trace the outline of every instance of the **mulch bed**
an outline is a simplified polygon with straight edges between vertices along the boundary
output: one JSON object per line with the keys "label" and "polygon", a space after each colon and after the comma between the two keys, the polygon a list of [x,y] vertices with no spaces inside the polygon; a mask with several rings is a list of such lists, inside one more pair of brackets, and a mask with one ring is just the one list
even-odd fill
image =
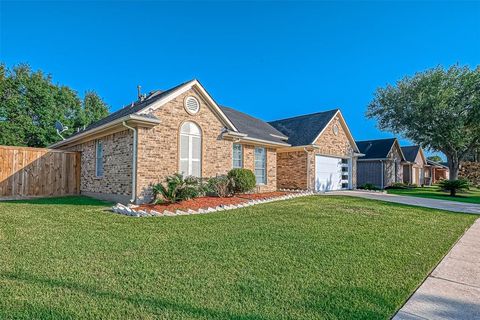
{"label": "mulch bed", "polygon": [[160,212],[166,211],[174,212],[177,210],[185,211],[189,209],[194,210],[212,208],[223,205],[236,205],[247,202],[251,200],[258,200],[283,196],[289,193],[287,192],[265,192],[267,193],[245,194],[241,194],[230,197],[201,197],[172,204],[148,204],[142,205],[137,209],[147,211],[154,210]]}

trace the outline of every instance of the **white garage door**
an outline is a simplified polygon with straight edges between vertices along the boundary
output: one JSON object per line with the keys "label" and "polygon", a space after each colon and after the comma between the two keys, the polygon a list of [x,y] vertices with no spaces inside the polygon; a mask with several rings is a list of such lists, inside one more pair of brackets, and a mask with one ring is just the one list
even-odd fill
{"label": "white garage door", "polygon": [[349,178],[350,164],[348,159],[344,159],[332,157],[321,156],[317,155],[316,158],[316,164],[315,187],[316,191],[329,191],[334,190],[349,189]]}

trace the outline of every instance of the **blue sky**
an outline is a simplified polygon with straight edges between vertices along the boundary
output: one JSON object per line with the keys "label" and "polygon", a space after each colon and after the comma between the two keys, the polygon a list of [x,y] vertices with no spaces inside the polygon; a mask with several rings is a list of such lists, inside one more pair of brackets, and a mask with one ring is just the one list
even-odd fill
{"label": "blue sky", "polygon": [[1,2],[0,6],[0,60],[10,66],[23,62],[52,74],[55,82],[70,86],[82,94],[90,88],[98,92],[114,111],[136,98],[136,84],[142,85],[144,93],[156,89],[166,89],[186,80],[197,78],[220,104],[227,105],[265,120],[271,120],[340,107],[356,140],[387,137],[393,134],[376,130],[374,121],[364,119],[364,113],[376,87],[391,83],[405,75],[439,65],[449,66],[456,63],[472,66],[480,65],[480,3],[438,2],[320,2],[316,3],[282,2],[174,3],[152,2]]}

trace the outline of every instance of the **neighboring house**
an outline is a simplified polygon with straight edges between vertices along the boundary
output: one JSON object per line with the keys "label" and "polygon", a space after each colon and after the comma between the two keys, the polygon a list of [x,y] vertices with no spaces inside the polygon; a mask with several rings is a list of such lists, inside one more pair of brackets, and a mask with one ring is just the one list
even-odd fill
{"label": "neighboring house", "polygon": [[427,159],[426,162],[427,164],[424,166],[425,170],[425,184],[427,185],[431,185],[436,183],[441,180],[444,180],[449,178],[449,168],[446,166],[440,163],[435,162],[431,160]]}
{"label": "neighboring house", "polygon": [[384,139],[360,141],[355,141],[360,151],[364,156],[358,159],[357,166],[357,183],[359,187],[365,184],[372,184],[381,189],[390,186],[395,183],[402,182],[402,163],[405,159],[404,155],[396,138],[392,138],[388,139]]}
{"label": "neighboring house", "polygon": [[277,184],[279,188],[325,191],[356,188],[356,170],[357,158],[361,154],[339,109],[268,122],[274,127],[288,137],[287,142],[292,146],[277,148]]}
{"label": "neighboring house", "polygon": [[164,181],[165,177],[177,172],[198,177],[211,177],[221,174],[225,174],[232,168],[248,168],[254,172],[257,180],[257,191],[275,191],[277,187],[277,149],[290,146],[286,141],[286,136],[265,122],[230,108],[219,106],[197,80],[192,80],[165,91],[155,91],[133,103],[61,141],[51,147],[81,152],[81,193],[92,196],[122,202],[132,201],[138,203],[150,201],[152,197],[152,185]]}
{"label": "neighboring house", "polygon": [[425,182],[425,165],[427,164],[425,156],[423,150],[420,146],[407,146],[401,148],[404,155],[406,161],[403,165],[403,182],[409,184],[414,184],[420,186],[428,183]]}

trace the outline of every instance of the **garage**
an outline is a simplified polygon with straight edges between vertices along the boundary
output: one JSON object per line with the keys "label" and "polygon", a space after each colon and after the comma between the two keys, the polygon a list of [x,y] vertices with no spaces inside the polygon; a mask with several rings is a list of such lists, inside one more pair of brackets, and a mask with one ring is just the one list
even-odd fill
{"label": "garage", "polygon": [[340,158],[316,155],[315,168],[315,190],[320,192],[345,189],[348,189],[350,185],[350,160]]}

